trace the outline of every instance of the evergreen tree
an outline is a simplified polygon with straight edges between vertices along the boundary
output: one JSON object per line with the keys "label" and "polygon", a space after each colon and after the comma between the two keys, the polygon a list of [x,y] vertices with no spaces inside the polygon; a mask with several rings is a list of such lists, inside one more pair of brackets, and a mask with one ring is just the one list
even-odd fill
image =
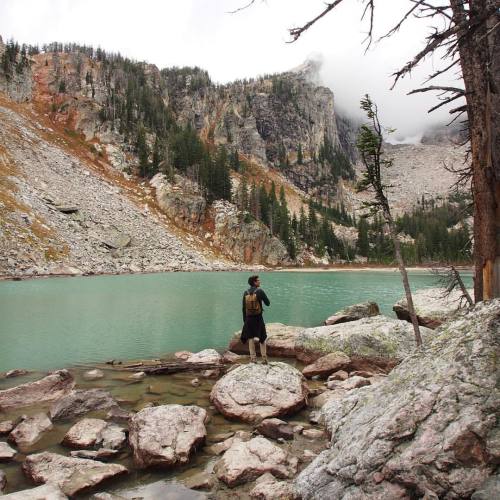
{"label": "evergreen tree", "polygon": [[358,236],[356,244],[357,249],[359,254],[366,257],[368,256],[370,249],[368,235],[368,223],[365,217],[361,217],[358,224]]}
{"label": "evergreen tree", "polygon": [[149,149],[147,145],[146,138],[146,134],[145,129],[142,124],[140,124],[138,130],[136,145],[137,154],[139,159],[139,175],[142,177],[147,177],[149,174]]}
{"label": "evergreen tree", "polygon": [[299,142],[297,153],[297,163],[300,165],[304,164],[303,163],[303,156],[302,147],[300,143]]}

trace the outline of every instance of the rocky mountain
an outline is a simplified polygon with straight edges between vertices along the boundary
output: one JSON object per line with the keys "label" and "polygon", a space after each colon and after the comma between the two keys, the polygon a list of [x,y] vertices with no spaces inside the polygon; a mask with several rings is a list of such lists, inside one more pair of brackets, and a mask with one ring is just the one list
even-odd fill
{"label": "rocky mountain", "polygon": [[[288,72],[219,85],[212,82],[207,72],[199,68],[159,68],[86,46],[54,44],[41,48],[0,41],[0,112],[3,119],[1,169],[7,174],[1,184],[3,225],[1,274],[89,273],[221,268],[242,264],[277,265],[316,262],[314,227],[308,244],[299,239],[299,213],[311,202],[343,210],[341,219],[329,219],[328,240],[342,248],[355,244],[357,231],[349,225],[349,215],[359,211],[363,198],[355,193],[356,170],[356,124],[336,113],[332,90],[318,84],[318,64],[310,61]],[[442,162],[458,163],[461,154],[444,145],[424,144],[416,146],[400,145],[389,148],[395,159],[395,211],[404,212],[423,195],[433,197],[445,192],[454,180],[439,169]],[[262,203],[271,203],[270,214],[264,215]],[[343,251],[331,251],[327,260],[343,255]],[[36,221],[44,230],[33,229]]]}

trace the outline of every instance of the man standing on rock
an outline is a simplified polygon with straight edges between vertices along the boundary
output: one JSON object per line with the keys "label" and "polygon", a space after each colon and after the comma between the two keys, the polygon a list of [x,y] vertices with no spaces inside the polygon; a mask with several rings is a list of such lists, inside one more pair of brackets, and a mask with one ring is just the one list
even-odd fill
{"label": "man standing on rock", "polygon": [[267,335],[262,313],[263,313],[262,301],[266,306],[270,306],[270,302],[266,294],[260,287],[260,278],[255,274],[248,279],[249,289],[244,292],[242,304],[243,320],[244,323],[241,335],[242,344],[249,340],[249,349],[251,362],[256,362],[255,340],[260,342],[260,352],[264,364],[268,364],[267,356],[266,343]]}

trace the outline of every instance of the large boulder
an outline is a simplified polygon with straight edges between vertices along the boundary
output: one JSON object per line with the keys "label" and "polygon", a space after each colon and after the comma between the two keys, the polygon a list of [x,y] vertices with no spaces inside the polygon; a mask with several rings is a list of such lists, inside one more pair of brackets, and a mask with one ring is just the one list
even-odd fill
{"label": "large boulder", "polygon": [[319,455],[298,477],[297,485],[303,499],[346,498],[385,499],[426,497],[431,498],[469,498],[497,468],[500,458],[500,429],[499,425],[500,389],[498,383],[500,343],[500,299],[477,306],[469,313],[433,332],[433,338],[428,340],[378,384],[351,392],[344,398],[329,400],[321,409],[321,418],[331,434],[331,447]]}
{"label": "large boulder", "polygon": [[109,392],[102,389],[96,389],[82,390],[78,389],[71,392],[52,405],[50,411],[50,415],[53,420],[71,419],[85,414],[91,411],[110,409],[119,406]]}
{"label": "large boulder", "polygon": [[226,417],[252,423],[261,421],[266,418],[283,416],[293,414],[305,405],[308,393],[308,389],[303,375],[293,367],[287,364],[279,362],[273,362],[266,365],[253,363],[238,366],[225,375],[214,385],[210,397],[211,402]]}
{"label": "large boulder", "polygon": [[256,437],[247,442],[237,441],[229,448],[215,466],[214,470],[218,478],[229,486],[232,487],[251,481],[266,473],[271,473],[276,477],[282,479],[292,478],[297,473],[298,460],[296,457],[292,457],[284,450],[263,437]]}
{"label": "large boulder", "polygon": [[129,441],[132,448],[135,464],[142,469],[149,466],[157,466],[168,467],[187,463],[193,451],[204,442],[206,435],[205,422],[207,418],[206,410],[196,406],[184,406],[173,404],[147,408],[140,411],[129,420]]}
{"label": "large boulder", "polygon": [[[461,304],[461,293],[455,289],[448,295],[446,295],[446,290],[439,288],[429,288],[418,290],[412,294],[413,303],[419,325],[434,329],[447,321],[451,320],[459,312]],[[406,297],[402,297],[393,307],[393,309],[399,319],[405,320],[411,322]],[[469,289],[469,294],[474,297],[473,291]]]}
{"label": "large boulder", "polygon": [[28,406],[57,400],[67,394],[73,389],[75,382],[70,373],[66,370],[60,370],[50,374],[43,378],[37,381],[20,385],[12,388],[0,391],[0,410],[10,409]]}
{"label": "large boulder", "polygon": [[9,440],[17,445],[21,450],[25,450],[34,444],[42,438],[43,433],[53,428],[52,422],[46,414],[42,412],[43,413],[38,413],[32,416],[23,416],[22,420],[9,435]]}
{"label": "large boulder", "polygon": [[[378,365],[386,371],[385,368],[389,369],[396,363],[387,363],[387,360],[399,361],[414,352],[416,344],[412,325],[405,321],[379,315],[351,322],[328,326],[324,326],[304,329],[297,337],[296,346],[297,358],[306,363],[311,363],[329,353],[341,351],[351,358],[351,369],[362,369],[370,368],[362,363],[363,359],[370,360],[370,365]],[[422,327],[421,332],[424,342],[433,335],[432,330]]]}
{"label": "large boulder", "polygon": [[[266,342],[267,344],[267,352],[268,356],[277,357],[295,357],[295,342],[298,335],[304,328],[295,326],[287,326],[280,323],[270,323],[265,325],[268,337]],[[236,353],[243,354],[249,354],[248,343],[243,344],[240,340],[241,330],[234,333],[229,345],[228,349]]]}
{"label": "large boulder", "polygon": [[67,500],[68,498],[61,490],[58,486],[49,483],[38,487],[20,491],[9,494],[2,496],[2,500]]}
{"label": "large boulder", "polygon": [[353,321],[355,321],[367,317],[375,316],[380,314],[378,304],[372,301],[369,301],[348,306],[329,317],[325,321],[324,325],[330,325]]}
{"label": "large boulder", "polygon": [[66,495],[71,496],[95,486],[106,480],[117,476],[126,473],[127,469],[123,466],[118,464],[106,464],[92,460],[82,459],[67,457],[54,453],[45,452],[28,456],[22,466],[24,472],[27,477],[37,484],[44,483],[50,483],[59,487]]}

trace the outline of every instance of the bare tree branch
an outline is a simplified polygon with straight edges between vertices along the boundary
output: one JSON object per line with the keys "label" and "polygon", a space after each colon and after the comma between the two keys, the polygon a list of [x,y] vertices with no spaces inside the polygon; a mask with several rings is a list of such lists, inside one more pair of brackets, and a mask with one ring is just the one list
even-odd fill
{"label": "bare tree branch", "polygon": [[232,11],[229,11],[226,13],[230,14],[234,14],[246,9],[253,5],[255,2],[255,0],[250,0],[247,4]]}
{"label": "bare tree branch", "polygon": [[344,0],[336,0],[330,4],[326,4],[326,8],[317,16],[313,19],[301,27],[298,27],[289,29],[289,33],[292,38],[292,40],[286,43],[293,43],[306,31],[319,20],[332,10]]}
{"label": "bare tree branch", "polygon": [[424,87],[410,91],[407,95],[424,92],[440,90],[439,91],[447,92],[451,92],[459,95],[460,96],[464,96],[465,94],[465,90],[461,88],[456,87],[442,86],[431,86],[427,87]]}

